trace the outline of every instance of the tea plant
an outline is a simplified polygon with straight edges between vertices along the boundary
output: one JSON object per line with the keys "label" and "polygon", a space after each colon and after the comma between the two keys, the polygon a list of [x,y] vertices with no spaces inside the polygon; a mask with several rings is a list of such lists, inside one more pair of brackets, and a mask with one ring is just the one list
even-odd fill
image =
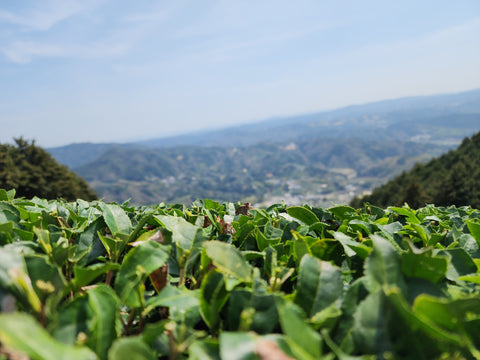
{"label": "tea plant", "polygon": [[210,200],[196,201],[191,206],[160,204],[144,207],[131,207],[127,204],[15,198],[15,191],[0,190],[0,298],[2,309],[0,316],[0,360],[24,353],[31,359],[243,359],[411,359],[480,358],[480,211],[467,207],[436,207],[432,205],[416,210],[407,206],[382,209],[368,205],[360,210],[341,205],[326,209],[278,204],[265,209],[253,209],[247,204],[220,203]]}

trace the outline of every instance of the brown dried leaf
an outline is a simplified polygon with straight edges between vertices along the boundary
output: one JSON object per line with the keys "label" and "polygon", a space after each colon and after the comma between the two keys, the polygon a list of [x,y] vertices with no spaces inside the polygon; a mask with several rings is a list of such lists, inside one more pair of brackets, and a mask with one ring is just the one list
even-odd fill
{"label": "brown dried leaf", "polygon": [[210,219],[209,220],[208,216],[204,215],[204,221],[203,228],[205,228],[211,225],[212,223]]}
{"label": "brown dried leaf", "polygon": [[248,202],[241,205],[236,209],[236,215],[241,215],[252,216],[247,212],[250,210],[254,208],[250,206],[252,205]]}
{"label": "brown dried leaf", "polygon": [[160,230],[153,235],[148,239],[151,240],[152,240],[162,244],[165,242],[163,235]]}
{"label": "brown dried leaf", "polygon": [[234,234],[235,232],[235,230],[231,224],[222,220],[220,217],[217,217],[217,222],[220,224],[221,228],[221,233],[224,234]]}
{"label": "brown dried leaf", "polygon": [[150,275],[150,278],[157,292],[160,292],[168,283],[168,276],[169,274],[168,265],[166,262],[166,264],[152,272]]}

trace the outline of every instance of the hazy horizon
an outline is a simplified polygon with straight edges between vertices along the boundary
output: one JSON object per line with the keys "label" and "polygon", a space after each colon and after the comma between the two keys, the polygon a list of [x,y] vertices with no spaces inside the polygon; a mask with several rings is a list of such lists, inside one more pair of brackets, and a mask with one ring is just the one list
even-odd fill
{"label": "hazy horizon", "polygon": [[375,0],[361,2],[301,1],[293,5],[285,1],[246,2],[236,3],[222,1],[159,3],[152,1],[137,3],[108,0],[51,0],[40,3],[31,1],[0,4],[0,142],[9,142],[15,137],[35,138],[38,145],[49,147],[82,142],[116,142],[182,134],[196,131],[237,125],[266,119],[331,110],[347,106],[403,97],[461,92],[480,88],[480,2],[473,0],[459,2],[441,1],[408,1],[393,4]]}
{"label": "hazy horizon", "polygon": [[99,142],[87,141],[80,142],[78,141],[74,141],[63,145],[48,147],[53,148],[82,143],[103,144],[101,143],[124,144],[132,144],[139,143],[144,141],[176,137],[188,136],[190,135],[194,136],[198,134],[207,133],[214,131],[219,131],[228,129],[256,124],[273,122],[276,120],[288,120],[291,118],[301,117],[333,112],[354,107],[359,107],[372,105],[384,102],[433,96],[451,95],[460,94],[476,91],[480,91],[480,88],[475,88],[453,93],[443,93],[433,94],[415,95],[396,98],[380,99],[370,102],[364,102],[337,107],[330,109],[326,109],[304,113],[299,113],[283,115],[247,121],[224,125],[220,124],[218,126],[198,129],[174,132],[169,134],[156,136],[155,134],[146,135],[134,137],[127,137],[123,139],[118,139],[114,141]]}

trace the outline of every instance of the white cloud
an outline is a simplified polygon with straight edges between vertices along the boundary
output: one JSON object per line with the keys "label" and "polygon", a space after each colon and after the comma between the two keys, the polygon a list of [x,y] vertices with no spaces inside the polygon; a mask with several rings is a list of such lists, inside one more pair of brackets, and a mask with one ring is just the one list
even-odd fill
{"label": "white cloud", "polygon": [[98,4],[100,0],[87,0],[83,1],[77,0],[51,0],[49,1],[42,2],[43,7],[30,9],[21,14],[14,13],[6,11],[0,11],[0,22],[4,22],[20,26],[23,31],[47,31],[58,23],[79,13],[85,11]]}
{"label": "white cloud", "polygon": [[120,56],[126,53],[129,49],[129,45],[124,43],[106,43],[102,42],[85,45],[75,45],[53,44],[34,42],[15,42],[8,47],[3,49],[4,56],[11,62],[21,64],[30,63],[35,58],[50,58],[54,57],[69,58],[99,58],[116,56]]}
{"label": "white cloud", "polygon": [[45,57],[60,56],[64,53],[64,49],[61,49],[58,45],[44,44],[39,44],[31,42],[16,42],[9,47],[3,50],[4,55],[12,62],[17,63],[28,63],[36,56]]}

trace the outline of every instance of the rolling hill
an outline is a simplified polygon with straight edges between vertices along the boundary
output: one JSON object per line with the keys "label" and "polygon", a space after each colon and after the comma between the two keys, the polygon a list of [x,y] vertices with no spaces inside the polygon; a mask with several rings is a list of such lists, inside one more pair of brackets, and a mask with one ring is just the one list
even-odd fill
{"label": "rolling hill", "polygon": [[332,111],[270,120],[234,127],[124,144],[73,144],[48,150],[60,162],[67,165],[90,183],[97,193],[106,200],[120,202],[129,199],[138,204],[149,204],[161,201],[188,203],[197,198],[234,201],[242,200],[265,204],[282,200],[292,204],[309,202],[318,206],[349,202],[352,198],[372,189],[404,171],[456,147],[464,137],[473,135],[480,127],[480,89],[464,93],[406,98],[353,106]]}
{"label": "rolling hill", "polygon": [[415,162],[425,160],[446,150],[445,146],[404,142],[398,143],[373,141],[357,139],[311,139],[300,142],[284,144],[267,143],[243,147],[224,148],[220,147],[180,146],[160,149],[115,147],[110,149],[92,162],[74,169],[79,175],[86,179],[106,201],[123,201],[130,198],[136,203],[148,204],[162,201],[171,202],[189,203],[198,198],[209,198],[222,201],[230,199],[237,201],[265,202],[272,198],[282,197],[290,202],[300,203],[306,201],[313,203],[326,203],[336,200],[330,195],[345,192],[365,190],[412,166]]}
{"label": "rolling hill", "polygon": [[114,147],[143,147],[152,148],[196,145],[203,146],[239,147],[269,142],[284,143],[322,138],[358,138],[371,140],[408,141],[449,145],[453,148],[459,144],[465,136],[470,136],[480,129],[480,89],[460,93],[411,97],[382,101],[361,105],[355,105],[331,111],[272,119],[220,129],[208,130],[169,137],[161,137],[139,142],[120,144],[107,143],[103,144],[82,143],[47,149],[59,162],[73,168],[83,165],[93,160],[108,149]]}

